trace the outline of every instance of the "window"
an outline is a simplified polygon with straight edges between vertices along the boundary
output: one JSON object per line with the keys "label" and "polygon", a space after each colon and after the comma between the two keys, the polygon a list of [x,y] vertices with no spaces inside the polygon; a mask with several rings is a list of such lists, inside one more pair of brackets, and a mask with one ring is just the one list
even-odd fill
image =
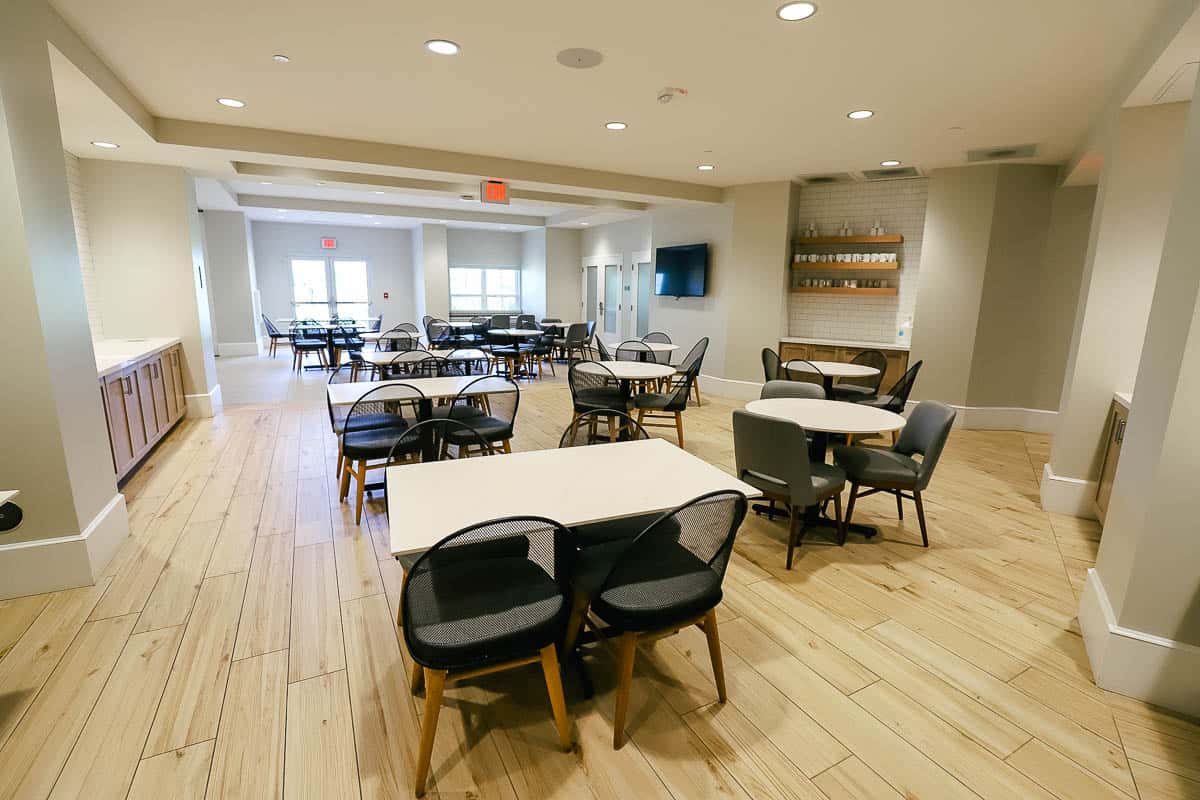
{"label": "window", "polygon": [[520,312],[520,268],[451,267],[449,271],[450,283],[450,309],[452,313],[501,312]]}
{"label": "window", "polygon": [[362,320],[369,317],[369,295],[367,275],[367,262],[362,260],[330,258],[326,259],[308,258],[293,258],[291,262],[294,314],[295,319],[324,319],[339,318]]}

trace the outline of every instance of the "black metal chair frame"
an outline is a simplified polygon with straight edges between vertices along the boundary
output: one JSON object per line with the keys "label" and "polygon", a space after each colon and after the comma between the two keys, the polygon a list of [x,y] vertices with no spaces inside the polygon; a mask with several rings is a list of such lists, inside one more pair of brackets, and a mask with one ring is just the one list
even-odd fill
{"label": "black metal chair frame", "polygon": [[[366,403],[395,403],[399,405],[420,404],[426,400],[424,393],[414,385],[401,382],[391,382],[368,391],[353,404],[346,418],[346,426],[350,426],[359,407]],[[367,489],[366,478],[368,470],[384,468],[392,465],[386,458],[380,463],[371,464],[368,459],[358,459],[357,470],[353,469],[349,456],[343,456],[339,485],[339,502],[344,501],[348,495],[351,478],[356,480],[355,523],[360,525],[364,496]],[[402,397],[390,397],[386,395],[405,390],[411,393]],[[342,438],[342,447],[345,448],[345,434]],[[402,413],[397,416],[403,417]]]}
{"label": "black metal chair frame", "polygon": [[276,356],[278,344],[279,340],[290,340],[290,335],[281,331],[275,323],[264,313],[261,316],[270,339],[269,348],[269,356],[273,358]]}
{"label": "black metal chair frame", "polygon": [[[596,409],[576,415],[559,439],[558,448],[589,445],[621,440],[632,441],[651,438],[649,432],[628,414],[615,409]],[[577,436],[579,427],[586,427],[587,435],[582,445],[569,443]],[[606,419],[608,429],[607,438],[600,436],[598,430],[600,419]]]}
{"label": "black metal chair frame", "polygon": [[693,366],[697,370],[693,378],[692,387],[697,407],[702,405],[699,387],[699,371],[702,367],[703,361],[709,342],[709,337],[703,337],[692,347],[676,369],[676,373],[671,379],[671,388],[677,388],[684,379],[687,373]]}
{"label": "black metal chair frame", "polygon": [[[511,440],[515,431],[515,424],[520,402],[520,387],[511,376],[490,374],[477,377],[460,390],[450,405],[450,414],[452,419],[456,408],[463,407],[480,408],[489,419],[500,419],[493,416],[489,393],[480,394],[474,387],[481,382],[488,381],[496,382],[503,381],[508,383],[515,397],[512,410],[512,419],[507,421],[508,428],[506,437],[494,439],[487,437],[483,437],[488,443],[488,447],[480,455],[494,454],[498,451],[504,453],[511,453]],[[471,423],[481,417],[463,417],[462,421],[478,433]],[[470,448],[460,448],[460,457],[470,456]]]}

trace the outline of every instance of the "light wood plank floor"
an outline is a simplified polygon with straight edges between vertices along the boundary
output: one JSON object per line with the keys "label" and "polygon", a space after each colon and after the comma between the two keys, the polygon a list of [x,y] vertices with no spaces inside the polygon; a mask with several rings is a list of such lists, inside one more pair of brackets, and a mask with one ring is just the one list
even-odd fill
{"label": "light wood plank floor", "polygon": [[[922,550],[912,513],[901,523],[890,498],[872,497],[860,505],[861,518],[883,526],[878,542],[852,536],[846,548],[806,540],[792,572],[784,569],[785,525],[750,516],[740,533],[719,614],[730,702],[717,704],[703,634],[695,629],[645,647],[639,655],[625,748],[611,750],[614,659],[604,650],[587,657],[598,695],[586,702],[568,681],[575,750],[561,753],[537,666],[457,685],[447,692],[434,752],[430,796],[449,798],[989,798],[1200,798],[1200,725],[1094,687],[1074,614],[1084,574],[1097,553],[1098,526],[1038,510],[1036,481],[1050,446],[1045,436],[992,432],[956,432],[926,500],[933,547]],[[379,499],[371,500],[361,528],[335,496],[334,456],[321,373],[291,374],[284,359],[222,359],[226,414],[212,420],[185,420],[125,487],[133,531],[98,586],[0,602],[0,798],[410,797],[421,708],[406,688],[407,659],[393,623],[402,574],[387,552],[387,525]],[[528,386],[522,396],[515,449],[553,448],[571,413],[561,376]],[[687,450],[732,471],[731,403],[708,396],[686,414]],[[530,513],[538,513],[536,486],[530,486]]]}

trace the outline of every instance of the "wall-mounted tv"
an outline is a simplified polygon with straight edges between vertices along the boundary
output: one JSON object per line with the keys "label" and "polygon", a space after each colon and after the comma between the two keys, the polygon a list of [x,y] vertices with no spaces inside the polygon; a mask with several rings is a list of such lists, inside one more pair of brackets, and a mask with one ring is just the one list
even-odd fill
{"label": "wall-mounted tv", "polygon": [[704,296],[706,292],[706,281],[709,256],[708,243],[657,248],[655,259],[655,295],[685,297]]}

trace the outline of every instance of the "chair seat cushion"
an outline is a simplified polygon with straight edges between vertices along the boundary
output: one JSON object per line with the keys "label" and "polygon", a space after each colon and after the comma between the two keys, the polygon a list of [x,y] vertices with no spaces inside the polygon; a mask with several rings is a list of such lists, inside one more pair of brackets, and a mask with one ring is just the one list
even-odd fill
{"label": "chair seat cushion", "polygon": [[345,457],[351,460],[380,459],[388,456],[392,448],[403,435],[409,425],[405,424],[401,426],[393,426],[346,432],[343,437],[343,453]]}
{"label": "chair seat cushion", "polygon": [[321,348],[325,347],[325,341],[314,339],[297,339],[293,341],[293,345],[298,348]]}
{"label": "chair seat cushion", "polygon": [[628,546],[632,538],[624,538],[602,542],[581,548],[577,553],[573,564],[571,581],[573,589],[591,598],[597,594],[617,561]]}
{"label": "chair seat cushion", "polygon": [[[513,430],[511,423],[489,416],[479,416],[462,418],[462,421],[476,433],[488,442],[495,442],[511,438]],[[476,438],[471,432],[456,428],[446,432],[446,441],[455,445],[471,445],[476,443]]]}
{"label": "chair seat cushion", "polygon": [[583,413],[588,411],[604,409],[612,409],[624,411],[628,406],[628,397],[617,387],[601,388],[582,389],[576,392],[574,399],[574,410],[578,413]]}
{"label": "chair seat cushion", "polygon": [[866,400],[876,397],[876,392],[869,387],[846,383],[835,383],[833,386],[833,395],[835,399]]}
{"label": "chair seat cushion", "polygon": [[844,469],[847,476],[853,482],[870,486],[882,483],[904,487],[915,486],[919,465],[914,459],[889,449],[859,446],[839,446],[834,449],[834,461]]}
{"label": "chair seat cushion", "polygon": [[872,397],[867,397],[861,400],[855,399],[859,404],[871,406],[871,407],[886,408],[893,404],[895,400],[892,395],[885,394]]}
{"label": "chair seat cushion", "polygon": [[605,589],[593,600],[592,609],[604,622],[626,631],[648,631],[662,628],[697,617],[720,603],[722,596],[721,579],[710,567],[682,546],[671,544],[656,551],[655,558],[629,567],[622,566],[620,584]]}
{"label": "chair seat cushion", "polygon": [[846,472],[840,467],[824,463],[811,463],[810,468],[813,487],[817,497],[825,497],[839,492],[844,488],[847,476]]}
{"label": "chair seat cushion", "polygon": [[637,536],[659,518],[662,514],[652,513],[617,519],[574,526],[572,530],[575,536],[575,540],[580,548],[586,548],[616,540],[629,540]]}
{"label": "chair seat cushion", "polygon": [[448,419],[463,420],[483,416],[484,412],[479,407],[460,404],[455,405],[445,405],[433,407],[431,413],[432,418],[437,419]]}
{"label": "chair seat cushion", "polygon": [[358,431],[374,428],[393,427],[407,427],[407,422],[401,417],[394,414],[380,413],[382,414],[368,414],[356,415],[351,423],[349,419],[340,419],[336,421],[334,427],[336,433],[341,434],[347,430]]}
{"label": "chair seat cushion", "polygon": [[414,660],[432,669],[464,669],[530,655],[562,637],[569,608],[559,586],[538,566],[522,555],[505,558],[469,559],[412,575],[409,580],[404,634]]}
{"label": "chair seat cushion", "polygon": [[674,393],[639,393],[632,396],[632,402],[635,407],[641,409],[664,409],[668,407],[674,399]]}

